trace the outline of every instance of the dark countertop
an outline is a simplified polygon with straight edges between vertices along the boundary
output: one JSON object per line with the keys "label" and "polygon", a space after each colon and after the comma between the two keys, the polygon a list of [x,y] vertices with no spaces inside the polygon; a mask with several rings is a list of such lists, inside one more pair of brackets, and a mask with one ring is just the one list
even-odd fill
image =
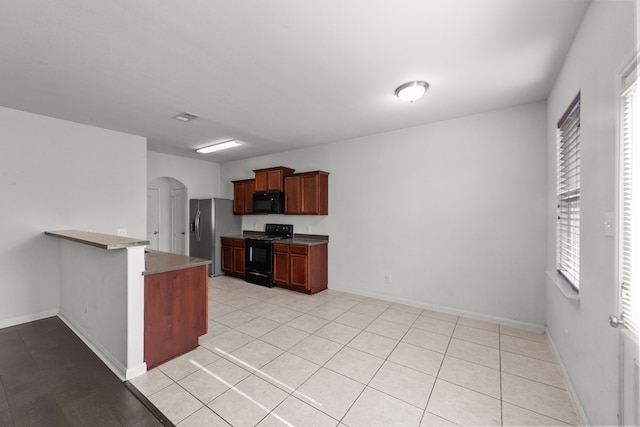
{"label": "dark countertop", "polygon": [[199,258],[175,254],[151,250],[145,250],[145,270],[142,275],[148,275],[183,269],[210,264],[211,261]]}
{"label": "dark countertop", "polygon": [[328,244],[328,239],[320,239],[300,238],[295,237],[291,239],[283,239],[273,243],[293,244],[298,245],[311,246],[323,244]]}
{"label": "dark countertop", "polygon": [[221,236],[221,238],[238,239],[243,240],[247,238],[251,237],[251,235],[243,234],[236,234],[232,235],[227,235]]}
{"label": "dark countertop", "polygon": [[[320,235],[316,235],[294,234],[293,238],[274,241],[274,243],[292,244],[299,245],[310,246],[322,244],[327,244],[329,241],[329,236]],[[253,237],[257,235],[262,235],[265,233],[257,232],[252,232],[239,234],[220,236],[223,238],[236,239],[240,239],[242,240]]]}

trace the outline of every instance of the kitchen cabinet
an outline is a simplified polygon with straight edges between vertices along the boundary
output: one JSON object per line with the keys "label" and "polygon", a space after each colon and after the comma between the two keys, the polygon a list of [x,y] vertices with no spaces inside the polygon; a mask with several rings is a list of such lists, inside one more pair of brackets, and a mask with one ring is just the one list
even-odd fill
{"label": "kitchen cabinet", "polygon": [[253,193],[258,192],[262,193],[279,191],[284,193],[285,201],[284,214],[307,215],[328,215],[328,172],[322,171],[316,171],[300,173],[294,173],[294,169],[279,166],[271,168],[254,170],[254,179],[231,181],[234,185],[234,215],[253,214]]}
{"label": "kitchen cabinet", "polygon": [[233,254],[234,266],[233,270],[234,274],[244,277],[245,273],[245,244],[244,240],[239,240],[234,240]]}
{"label": "kitchen cabinet", "polygon": [[234,192],[233,213],[237,215],[249,214],[253,214],[253,195],[256,191],[255,184],[255,179],[249,179],[247,180],[242,180],[232,181],[234,188]]}
{"label": "kitchen cabinet", "polygon": [[272,168],[254,170],[255,176],[255,191],[259,192],[284,191],[284,178],[294,173],[294,169],[292,169],[280,166]]}
{"label": "kitchen cabinet", "polygon": [[221,262],[223,271],[227,274],[240,277],[244,277],[245,273],[245,244],[244,239],[222,238],[221,241],[222,258]]}
{"label": "kitchen cabinet", "polygon": [[228,274],[233,273],[233,263],[234,265],[233,256],[233,240],[231,239],[221,238],[221,267],[224,272]]}
{"label": "kitchen cabinet", "polygon": [[207,333],[208,323],[207,311],[208,279],[208,265],[200,265],[171,271],[145,275],[144,280],[144,357],[148,370],[173,358],[198,347],[198,337]]}
{"label": "kitchen cabinet", "polygon": [[286,177],[284,181],[285,205],[285,214],[314,215],[328,215],[328,172],[320,171],[309,172],[296,174]]}
{"label": "kitchen cabinet", "polygon": [[289,285],[289,244],[284,244],[274,243],[273,248],[273,279],[274,283],[284,285]]}
{"label": "kitchen cabinet", "polygon": [[312,294],[327,289],[328,277],[327,264],[328,246],[327,242],[310,245],[286,244],[274,244],[274,283],[281,287]]}
{"label": "kitchen cabinet", "polygon": [[308,257],[307,253],[308,251],[306,247],[298,246],[290,246],[290,275],[289,282],[291,286],[298,288],[302,290],[306,290],[310,282],[309,278]]}

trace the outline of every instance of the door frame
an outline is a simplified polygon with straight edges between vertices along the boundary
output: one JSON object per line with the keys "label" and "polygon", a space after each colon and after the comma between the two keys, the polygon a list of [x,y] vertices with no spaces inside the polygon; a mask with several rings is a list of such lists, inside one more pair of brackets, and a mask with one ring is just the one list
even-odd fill
{"label": "door frame", "polygon": [[[170,207],[172,218],[170,226],[171,240],[171,248],[173,253],[188,254],[188,232],[187,234],[189,220],[188,203],[188,193],[186,187],[181,187],[179,188],[170,188]],[[183,236],[182,251],[177,251],[176,238],[176,219],[178,215],[176,215],[177,209],[182,209],[184,221],[182,225],[184,230]],[[180,208],[176,203],[175,191],[180,191],[184,192],[184,202]]]}
{"label": "door frame", "polygon": [[[622,96],[628,86],[624,84],[626,79],[631,73],[638,74],[638,67],[640,63],[640,51],[634,51],[627,59],[618,75],[617,88],[617,123],[616,136],[615,199],[614,249],[615,271],[614,277],[615,283],[615,316],[620,317],[622,311],[621,296],[622,272],[622,248],[623,240],[621,235],[623,220],[623,212],[621,192],[623,188],[622,181],[622,163],[623,101]],[[629,414],[629,409],[625,407],[625,403],[629,401],[640,400],[640,335],[621,324],[617,327],[618,343],[618,425],[629,425],[630,421],[625,419],[625,414]],[[634,414],[635,422],[640,424],[640,402],[635,402],[635,408],[631,409]],[[629,379],[625,374],[630,368],[633,374]],[[634,394],[630,399],[626,393]],[[640,85],[640,76],[637,76],[637,81]],[[640,108],[640,98],[638,98],[638,105]],[[634,360],[628,360],[630,355]],[[640,129],[636,129],[638,135]]]}
{"label": "door frame", "polygon": [[[155,242],[157,247],[153,247],[152,241],[154,240],[149,239],[150,243],[149,245],[150,249],[159,250],[160,242],[161,217],[160,206],[160,189],[152,187],[147,187],[147,235],[148,233],[149,211],[150,207],[148,202],[149,196],[148,198],[149,191],[154,191],[156,194],[155,215],[157,219],[157,229],[155,235],[156,235]],[[146,238],[149,238],[148,234]]]}

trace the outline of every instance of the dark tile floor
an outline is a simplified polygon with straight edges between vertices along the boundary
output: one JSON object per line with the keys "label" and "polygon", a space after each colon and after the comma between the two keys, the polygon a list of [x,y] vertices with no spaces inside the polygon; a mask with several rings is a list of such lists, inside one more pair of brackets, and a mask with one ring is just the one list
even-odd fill
{"label": "dark tile floor", "polygon": [[159,426],[163,425],[74,333],[56,316],[0,330],[0,426]]}

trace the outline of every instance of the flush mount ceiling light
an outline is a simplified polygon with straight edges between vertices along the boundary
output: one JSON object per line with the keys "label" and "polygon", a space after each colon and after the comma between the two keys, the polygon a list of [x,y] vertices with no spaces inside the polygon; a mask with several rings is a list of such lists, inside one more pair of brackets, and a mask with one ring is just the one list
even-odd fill
{"label": "flush mount ceiling light", "polygon": [[230,148],[241,145],[240,143],[235,140],[231,140],[229,141],[228,141],[200,148],[196,150],[199,153],[204,154],[222,150]]}
{"label": "flush mount ceiling light", "polygon": [[398,87],[395,91],[396,96],[402,100],[406,102],[413,102],[423,96],[429,87],[429,83],[422,81],[413,81],[404,84]]}
{"label": "flush mount ceiling light", "polygon": [[195,114],[188,112],[183,112],[173,117],[171,118],[173,118],[180,121],[186,122],[199,118],[199,116]]}

